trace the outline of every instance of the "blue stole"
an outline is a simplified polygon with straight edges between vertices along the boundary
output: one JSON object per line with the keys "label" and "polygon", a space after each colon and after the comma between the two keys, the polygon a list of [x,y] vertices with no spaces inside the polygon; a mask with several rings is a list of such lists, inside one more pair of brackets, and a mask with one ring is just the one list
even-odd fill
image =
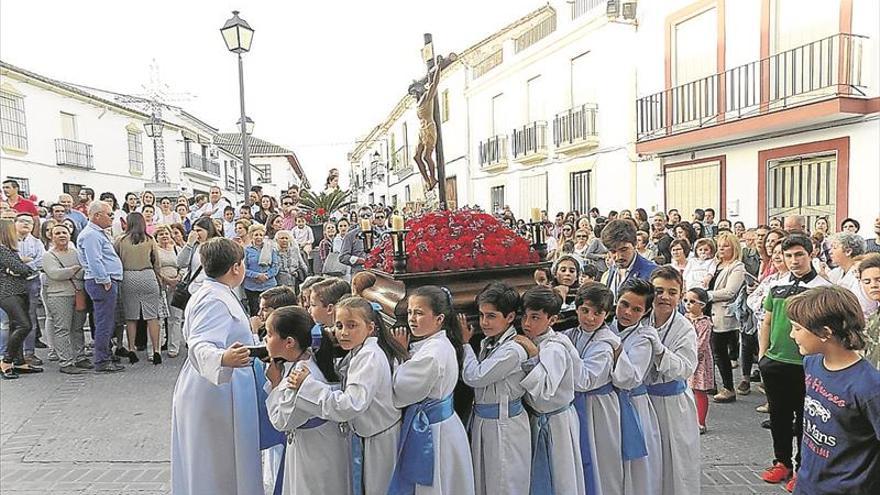
{"label": "blue stole", "polygon": [[549,424],[550,417],[567,411],[571,408],[571,404],[568,404],[563,407],[547,413],[538,413],[534,414],[537,426],[537,432],[533,449],[530,495],[555,495],[555,489],[553,485],[552,464],[551,459],[552,439]]}
{"label": "blue stole", "polygon": [[364,445],[363,439],[353,431],[351,431],[351,465],[352,487],[353,495],[363,495]]}
{"label": "blue stole", "polygon": [[269,419],[266,403],[268,395],[264,389],[264,385],[267,381],[265,374],[265,364],[257,358],[252,361],[252,368],[255,378],[258,414],[259,434],[259,446],[260,450],[264,450],[274,446],[283,444],[285,440],[285,436],[283,432],[276,430]]}
{"label": "blue stole", "polygon": [[[500,404],[496,403],[482,404],[477,404],[475,403],[473,407],[474,415],[484,419],[500,419]],[[508,402],[508,417],[515,417],[523,412],[523,406],[522,399],[516,399]]]}
{"label": "blue stole", "polygon": [[444,421],[454,414],[452,394],[442,399],[427,399],[409,406],[405,410],[399,443],[397,463],[394,470],[388,491],[388,495],[403,495],[414,494],[416,485],[431,486],[434,482],[434,460],[435,452],[433,435],[431,425]]}
{"label": "blue stole", "polygon": [[652,396],[666,397],[673,396],[683,393],[686,389],[686,384],[684,380],[674,380],[668,382],[657,384],[647,386],[647,393]]}
{"label": "blue stole", "polygon": [[[280,462],[279,470],[276,476],[273,495],[281,495],[283,486],[284,474],[284,468],[286,457],[287,444],[285,441]],[[302,430],[315,428],[324,424],[328,421],[317,417],[313,417],[297,428]]]}
{"label": "blue stole", "polygon": [[631,397],[647,394],[646,388],[643,384],[631,390],[614,389],[617,391],[621,417],[621,447],[622,457],[624,461],[628,461],[638,459],[648,455],[642,426],[638,414],[631,401]]}
{"label": "blue stole", "polygon": [[588,395],[605,395],[613,392],[613,387],[610,382],[602,386],[592,390],[584,392],[576,392],[574,402],[580,425],[579,443],[582,456],[582,464],[585,477],[585,491],[587,495],[592,495],[596,493],[596,482],[590,445],[590,425],[587,420],[586,407],[586,400]]}

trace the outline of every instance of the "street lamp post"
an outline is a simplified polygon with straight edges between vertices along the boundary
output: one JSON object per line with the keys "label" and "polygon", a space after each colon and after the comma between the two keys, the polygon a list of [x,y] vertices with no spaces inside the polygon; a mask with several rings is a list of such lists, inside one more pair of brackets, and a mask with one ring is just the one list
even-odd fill
{"label": "street lamp post", "polygon": [[165,169],[164,156],[164,143],[162,138],[163,134],[164,124],[160,117],[154,112],[151,119],[143,124],[147,136],[153,140],[154,156],[155,178],[156,183],[164,184],[168,182],[167,174]]}
{"label": "street lamp post", "polygon": [[237,54],[238,60],[240,99],[240,119],[238,123],[240,128],[242,151],[243,173],[245,192],[245,198],[247,198],[251,187],[251,176],[249,160],[249,149],[247,135],[247,118],[245,112],[243,66],[242,54],[250,50],[254,31],[249,24],[238,16],[239,11],[233,11],[233,17],[228,20],[220,30],[228,50]]}

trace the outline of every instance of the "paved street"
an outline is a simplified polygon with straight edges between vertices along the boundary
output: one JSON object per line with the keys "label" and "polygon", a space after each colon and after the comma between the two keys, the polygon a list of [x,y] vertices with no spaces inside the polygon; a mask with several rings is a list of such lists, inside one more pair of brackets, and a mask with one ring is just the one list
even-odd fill
{"label": "paved street", "polygon": [[[55,363],[47,363],[47,371],[39,376],[27,375],[17,380],[0,382],[0,493],[12,495],[134,494],[155,495],[168,493],[170,478],[169,455],[171,394],[178,371],[184,360],[180,357],[157,367],[143,361],[121,374],[68,376],[58,373]],[[785,494],[783,488],[764,484],[757,476],[769,459],[769,433],[758,426],[763,416],[753,410],[763,399],[763,395],[755,392],[731,405],[710,405],[709,431],[703,438],[703,494]]]}

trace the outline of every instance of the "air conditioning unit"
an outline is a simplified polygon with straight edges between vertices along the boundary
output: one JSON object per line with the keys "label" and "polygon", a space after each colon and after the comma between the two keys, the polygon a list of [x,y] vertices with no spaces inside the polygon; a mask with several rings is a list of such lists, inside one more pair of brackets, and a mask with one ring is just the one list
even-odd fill
{"label": "air conditioning unit", "polygon": [[636,18],[637,5],[637,1],[627,1],[622,4],[622,17],[628,20],[632,20]]}
{"label": "air conditioning unit", "polygon": [[620,14],[620,0],[608,0],[606,6],[606,14],[609,19],[613,19],[617,18]]}
{"label": "air conditioning unit", "polygon": [[213,145],[208,147],[208,154],[210,158],[210,159],[215,160],[219,159],[219,148]]}

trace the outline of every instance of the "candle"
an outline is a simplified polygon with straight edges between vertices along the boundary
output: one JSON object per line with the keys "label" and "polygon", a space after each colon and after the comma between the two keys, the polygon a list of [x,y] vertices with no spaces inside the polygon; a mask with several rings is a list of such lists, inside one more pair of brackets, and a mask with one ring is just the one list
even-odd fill
{"label": "candle", "polygon": [[539,208],[532,208],[531,211],[531,221],[535,223],[540,222],[541,220],[541,212]]}
{"label": "candle", "polygon": [[370,231],[371,229],[371,223],[369,219],[361,219],[360,222],[360,228],[363,232]]}
{"label": "candle", "polygon": [[391,220],[392,226],[392,231],[399,231],[404,230],[405,226],[404,218],[399,215],[393,215]]}

